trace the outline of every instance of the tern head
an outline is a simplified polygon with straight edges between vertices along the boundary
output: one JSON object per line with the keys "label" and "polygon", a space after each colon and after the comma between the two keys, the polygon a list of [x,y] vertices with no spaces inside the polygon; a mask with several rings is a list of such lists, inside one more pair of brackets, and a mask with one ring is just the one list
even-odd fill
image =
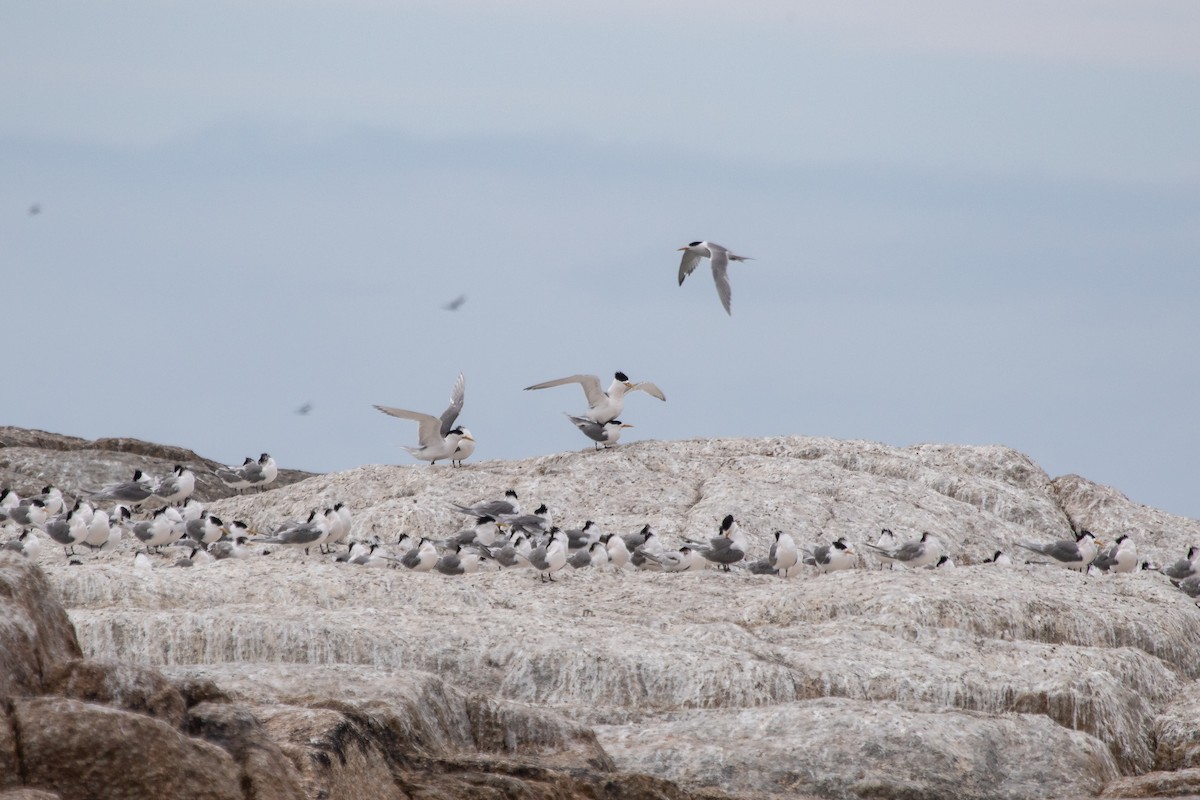
{"label": "tern head", "polygon": [[543,503],[538,506],[534,513],[537,515],[545,515],[548,511],[548,507]]}
{"label": "tern head", "polygon": [[692,249],[701,247],[705,244],[703,241],[694,241],[683,247],[678,248],[677,251],[687,251]]}
{"label": "tern head", "polygon": [[505,497],[512,497],[513,499],[517,499],[518,495],[516,491],[512,489],[510,489],[505,492]]}
{"label": "tern head", "polygon": [[734,519],[732,514],[728,514],[723,520],[721,524],[720,530],[722,534],[727,534],[732,528],[734,524]]}
{"label": "tern head", "polygon": [[1089,530],[1082,530],[1076,537],[1076,542],[1082,542],[1085,537],[1091,538],[1094,542],[1095,538],[1094,536]]}

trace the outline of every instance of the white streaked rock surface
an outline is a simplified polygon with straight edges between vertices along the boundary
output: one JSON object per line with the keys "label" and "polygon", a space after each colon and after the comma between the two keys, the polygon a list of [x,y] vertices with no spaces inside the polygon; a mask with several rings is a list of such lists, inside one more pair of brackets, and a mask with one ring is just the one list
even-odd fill
{"label": "white streaked rock surface", "polygon": [[[1049,565],[1002,568],[976,563],[1000,548],[1021,559],[1016,541],[1063,539],[1081,520],[1105,537],[1128,532],[1145,559],[1171,561],[1200,539],[1200,524],[1134,505],[1111,490],[1076,478],[1052,480],[1025,456],[1002,447],[891,447],[872,443],[790,438],[638,444],[609,451],[573,453],[515,462],[484,462],[465,469],[369,466],[211,505],[222,518],[250,520],[260,531],[342,500],[355,512],[353,536],[448,535],[467,521],[449,506],[497,496],[514,487],[528,510],[545,501],[565,527],[593,518],[605,531],[629,533],[649,521],[671,546],[683,535],[709,537],[725,514],[733,513],[752,542],[751,558],[763,557],[774,529],[789,530],[799,542],[874,541],[883,526],[908,539],[930,530],[964,569],[894,572],[871,569],[791,579],[709,571],[681,576],[617,571],[565,571],[556,583],[541,583],[527,570],[455,578],[333,565],[328,557],[289,552],[183,570],[132,570],[131,550],[91,557],[83,567],[66,567],[59,551],[46,547],[41,560],[63,595],[86,655],[182,668],[196,664],[226,675],[278,662],[349,671],[365,682],[381,670],[432,673],[459,688],[487,693],[503,703],[532,705],[593,727],[618,767],[739,791],[847,796],[859,790],[927,797],[1022,797],[1093,793],[1118,772],[1136,774],[1153,769],[1156,722],[1178,692],[1200,676],[1200,609],[1156,574],[1085,577]],[[287,691],[302,692],[305,670],[288,670]],[[937,776],[919,772],[925,754],[940,766]],[[792,750],[804,758],[780,766]]]}

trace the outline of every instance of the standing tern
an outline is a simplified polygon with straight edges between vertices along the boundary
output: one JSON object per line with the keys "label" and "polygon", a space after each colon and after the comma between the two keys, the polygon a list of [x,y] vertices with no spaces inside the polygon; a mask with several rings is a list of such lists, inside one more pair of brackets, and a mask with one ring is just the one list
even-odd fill
{"label": "standing tern", "polygon": [[748,257],[736,255],[722,245],[705,241],[695,241],[677,250],[684,253],[679,267],[678,280],[681,286],[685,278],[692,273],[702,258],[709,258],[718,295],[726,312],[731,315],[731,289],[727,273],[728,262],[752,260]]}
{"label": "standing tern", "polygon": [[634,426],[616,419],[603,423],[599,423],[583,417],[566,414],[571,421],[581,432],[596,443],[596,449],[606,449],[616,444],[620,437],[622,429]]}
{"label": "standing tern", "polygon": [[581,384],[590,408],[585,414],[586,419],[602,425],[617,418],[623,409],[625,395],[632,391],[643,391],[660,400],[665,401],[665,394],[652,382],[632,383],[624,372],[616,372],[612,383],[606,391],[601,388],[600,380],[597,376],[580,374],[528,386],[525,390],[537,390],[575,383]]}
{"label": "standing tern", "polygon": [[1084,530],[1073,540],[1061,540],[1048,544],[1020,542],[1018,546],[1049,557],[1062,566],[1075,571],[1086,573],[1089,566],[1098,554],[1098,543],[1091,532]]}
{"label": "standing tern", "polygon": [[[455,428],[455,423],[464,404],[465,388],[465,376],[460,372],[452,390],[450,405],[439,418],[427,414],[387,406],[373,405],[378,410],[388,415],[419,422],[418,438],[420,447],[403,447],[416,458],[429,461],[431,466],[439,460],[451,459],[452,465],[470,455],[474,448],[474,439],[469,430],[460,426]],[[469,442],[469,447],[464,447],[460,452],[459,445],[464,441]]]}

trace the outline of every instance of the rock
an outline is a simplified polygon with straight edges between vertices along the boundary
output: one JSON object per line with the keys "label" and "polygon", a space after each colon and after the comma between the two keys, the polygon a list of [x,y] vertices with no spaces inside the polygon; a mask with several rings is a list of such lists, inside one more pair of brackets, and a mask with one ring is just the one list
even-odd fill
{"label": "rock", "polygon": [[396,784],[386,742],[380,742],[384,732],[369,723],[364,725],[361,719],[351,720],[338,711],[326,709],[312,709],[289,706],[271,706],[258,709],[266,730],[291,760],[301,775],[305,792],[309,797],[354,798],[385,800],[400,800],[406,796]]}
{"label": "rock", "polygon": [[370,727],[388,731],[390,757],[398,763],[476,752],[532,761],[554,767],[611,771],[615,768],[590,727],[544,709],[499,700],[479,692],[463,692],[434,675],[413,670],[365,669],[345,664],[302,666],[291,664],[240,664],[221,667],[189,666],[168,670],[176,679],[215,680],[239,701],[257,708],[275,704],[331,709],[350,717],[370,716]]}
{"label": "rock", "polygon": [[1118,772],[1104,744],[1085,734],[1069,731],[1038,715],[1010,714],[997,716],[940,710],[924,704],[873,703],[827,698],[761,709],[685,712],[663,721],[609,731],[601,737],[623,769],[665,776],[680,783],[719,786],[732,792],[809,793],[828,798],[895,797],[956,800],[975,798],[1040,798],[1048,796],[1093,795]]}
{"label": "rock", "polygon": [[[521,570],[452,577],[334,565],[329,558],[291,551],[181,570],[131,570],[124,553],[96,555],[83,569],[44,559],[90,658],[134,658],[180,679],[205,679],[258,718],[301,774],[306,791],[349,791],[356,783],[378,792],[516,792],[520,770],[542,770],[523,784],[531,792],[560,791],[564,773],[598,781],[612,768],[683,781],[685,791],[723,787],[771,796],[865,794],[931,797],[1015,798],[1096,793],[1106,780],[1190,757],[1182,727],[1173,740],[1171,709],[1200,677],[1200,612],[1157,573],[1084,577],[1053,566],[1025,565],[1017,542],[1061,539],[1082,523],[1107,535],[1135,522],[1140,556],[1166,562],[1200,540],[1200,524],[1132,504],[1119,493],[1069,477],[1053,480],[1024,455],[1002,447],[891,446],[800,437],[653,443],[510,462],[481,462],[466,469],[370,466],[212,504],[215,513],[265,529],[341,500],[355,513],[353,536],[448,535],[465,521],[449,507],[518,491],[527,508],[546,501],[562,526],[593,519],[607,532],[628,533],[649,522],[672,548],[687,536],[710,537],[724,514],[734,513],[759,559],[778,528],[805,544],[846,536],[854,545],[875,540],[883,526],[908,539],[930,530],[961,566],[949,570],[881,571],[873,557],[862,555],[860,569],[817,577],[811,569],[792,579],[708,571],[686,575],[607,570],[575,570],[548,584]],[[1010,569],[979,563],[998,548],[1019,561]]]}
{"label": "rock", "polygon": [[202,677],[190,675],[182,675],[169,678],[172,684],[182,697],[185,703],[185,707],[189,709],[201,703],[226,703],[231,701],[228,693],[212,681]]}
{"label": "rock", "polygon": [[[47,484],[56,486],[72,499],[87,490],[95,490],[105,485],[129,479],[135,469],[142,469],[149,475],[160,477],[170,473],[175,464],[184,464],[196,473],[195,497],[203,503],[234,495],[214,474],[220,463],[203,457],[186,448],[158,444],[131,438],[103,438],[94,441],[44,432],[10,427],[0,427],[0,486],[12,487],[23,496],[38,492]],[[281,468],[272,489],[310,477],[312,473]]]}
{"label": "rock", "polygon": [[164,722],[139,714],[63,698],[34,698],[14,701],[13,717],[18,736],[18,752],[24,781],[28,786],[57,792],[66,800],[95,797],[96,787],[104,787],[104,797],[112,799],[158,797],[165,798],[186,797],[195,800],[242,800],[238,766],[225,750],[207,742],[185,736]]}
{"label": "rock", "polygon": [[4,798],[4,790],[18,786],[21,784],[15,734],[5,704],[0,704],[0,798]]}
{"label": "rock", "polygon": [[266,729],[250,708],[230,703],[202,703],[188,710],[188,732],[220,746],[231,754],[241,768],[241,784],[248,796],[260,800],[302,800],[306,797],[300,773],[269,735]]}
{"label": "rock", "polygon": [[9,791],[0,791],[0,800],[61,800],[61,795],[51,792],[36,789],[22,788]]}
{"label": "rock", "polygon": [[1162,712],[1155,721],[1153,737],[1157,744],[1154,763],[1154,770],[1166,771],[1200,767],[1200,683],[1194,681],[1180,687],[1179,691],[1167,702]]}
{"label": "rock", "polygon": [[61,664],[81,656],[80,648],[71,622],[42,571],[22,555],[9,551],[0,551],[0,699],[42,693],[49,673]]}
{"label": "rock", "polygon": [[47,682],[46,692],[91,703],[108,705],[153,717],[174,728],[182,727],[186,708],[183,696],[157,669],[114,661],[93,661],[79,660],[60,665]]}
{"label": "rock", "polygon": [[1102,797],[1128,798],[1196,797],[1200,795],[1200,768],[1190,768],[1171,772],[1152,772],[1137,776],[1120,778],[1109,783],[1101,794]]}

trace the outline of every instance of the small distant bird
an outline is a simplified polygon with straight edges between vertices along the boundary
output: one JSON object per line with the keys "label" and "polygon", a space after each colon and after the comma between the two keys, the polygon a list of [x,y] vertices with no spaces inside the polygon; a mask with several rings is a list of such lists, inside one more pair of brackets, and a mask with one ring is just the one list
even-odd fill
{"label": "small distant bird", "polygon": [[991,563],[998,566],[1012,566],[1013,563],[1010,557],[1002,551],[997,550],[990,558],[985,559],[984,563]]}
{"label": "small distant bird", "polygon": [[660,400],[665,401],[665,396],[655,384],[648,382],[633,384],[624,372],[615,372],[614,379],[607,391],[602,390],[600,380],[597,376],[580,374],[528,386],[525,390],[537,390],[575,383],[581,384],[590,408],[584,415],[587,419],[600,424],[606,423],[617,418],[623,409],[624,398],[627,393],[633,391],[643,391]]}
{"label": "small distant bird", "polygon": [[296,409],[295,413],[299,415],[308,415],[313,409],[313,404],[310,402],[305,402],[300,406]]}
{"label": "small distant bird", "polygon": [[910,569],[914,569],[937,563],[942,554],[941,546],[937,539],[928,532],[924,532],[918,540],[905,543],[899,547],[890,549],[869,544],[865,545],[892,561]]}
{"label": "small distant bird", "polygon": [[635,427],[616,419],[603,423],[598,423],[583,417],[566,414],[573,424],[586,436],[596,442],[595,449],[605,449],[613,446],[618,442],[623,428]]}
{"label": "small distant bird", "polygon": [[465,294],[461,294],[455,298],[444,305],[443,304],[443,309],[449,311],[457,311],[466,301],[467,297]]}
{"label": "small distant bird", "polygon": [[[452,465],[466,458],[474,448],[474,438],[466,427],[455,427],[455,423],[464,405],[465,389],[465,376],[460,373],[452,390],[450,405],[439,418],[423,413],[379,405],[372,406],[387,415],[419,422],[418,447],[403,446],[415,458],[429,461],[431,466],[439,460],[451,459]],[[465,440],[471,443],[461,449],[459,445]]]}
{"label": "small distant bird", "polygon": [[684,253],[680,264],[678,276],[679,286],[692,273],[702,258],[709,258],[718,295],[726,312],[731,315],[731,289],[727,273],[729,261],[743,262],[752,259],[734,254],[726,248],[718,244],[705,241],[695,241],[677,250]]}
{"label": "small distant bird", "polygon": [[39,203],[34,203],[29,206],[28,211],[29,216],[35,216],[41,213],[42,209]]}
{"label": "small distant bird", "polygon": [[1098,544],[1093,534],[1089,531],[1084,530],[1073,540],[1061,540],[1046,544],[1024,542],[1018,543],[1021,547],[1051,558],[1060,565],[1077,572],[1085,573],[1098,553]]}

